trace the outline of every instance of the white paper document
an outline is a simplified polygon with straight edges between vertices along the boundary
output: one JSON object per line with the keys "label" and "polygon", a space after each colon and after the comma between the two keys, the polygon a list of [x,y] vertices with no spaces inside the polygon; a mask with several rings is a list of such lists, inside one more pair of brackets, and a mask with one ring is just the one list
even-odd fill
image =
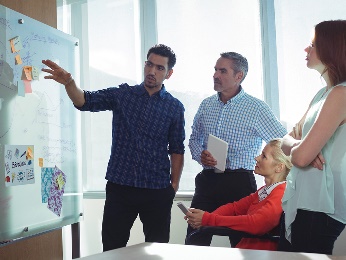
{"label": "white paper document", "polygon": [[225,141],[211,134],[209,134],[208,140],[207,149],[217,161],[217,163],[215,167],[216,168],[222,171],[225,171],[226,162],[228,147],[228,143]]}

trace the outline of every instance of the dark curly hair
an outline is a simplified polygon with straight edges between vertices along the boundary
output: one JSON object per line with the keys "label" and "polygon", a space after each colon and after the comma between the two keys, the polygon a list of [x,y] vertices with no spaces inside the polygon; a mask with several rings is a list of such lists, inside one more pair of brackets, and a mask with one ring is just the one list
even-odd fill
{"label": "dark curly hair", "polygon": [[172,49],[169,47],[163,44],[157,44],[150,48],[147,54],[147,59],[151,53],[153,53],[168,58],[168,69],[172,69],[176,63],[176,56]]}

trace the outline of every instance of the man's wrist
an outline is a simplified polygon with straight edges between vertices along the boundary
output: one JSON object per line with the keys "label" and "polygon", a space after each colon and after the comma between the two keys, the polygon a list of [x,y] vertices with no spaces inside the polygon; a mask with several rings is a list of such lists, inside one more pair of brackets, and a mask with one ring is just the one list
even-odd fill
{"label": "man's wrist", "polygon": [[72,76],[66,81],[67,82],[63,85],[66,87],[68,87],[72,82],[73,84],[74,80]]}

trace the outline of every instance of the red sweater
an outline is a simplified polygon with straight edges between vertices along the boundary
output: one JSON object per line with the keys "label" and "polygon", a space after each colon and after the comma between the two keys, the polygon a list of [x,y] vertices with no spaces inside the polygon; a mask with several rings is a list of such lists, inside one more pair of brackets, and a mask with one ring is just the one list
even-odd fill
{"label": "red sweater", "polygon": [[[279,224],[280,219],[282,212],[281,200],[283,196],[286,185],[286,183],[283,183],[274,188],[268,196],[259,203],[258,191],[236,202],[223,205],[211,213],[205,212],[202,219],[202,226],[225,226],[240,231],[244,231],[248,233],[259,235],[267,233]],[[249,238],[244,238],[237,244],[236,248],[252,249],[273,250],[277,250],[277,242],[263,239]]]}

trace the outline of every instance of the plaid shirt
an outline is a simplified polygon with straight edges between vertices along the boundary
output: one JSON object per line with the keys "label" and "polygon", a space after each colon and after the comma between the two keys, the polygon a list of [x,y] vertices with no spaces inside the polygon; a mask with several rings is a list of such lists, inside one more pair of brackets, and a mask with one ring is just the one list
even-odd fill
{"label": "plaid shirt", "polygon": [[168,154],[184,154],[184,141],[185,137],[184,124],[184,108],[181,102],[166,91],[164,85],[159,92],[150,97],[143,84],[132,86],[124,83],[118,87],[109,88],[92,92],[85,91],[85,104],[78,110],[96,112],[110,110],[113,112],[112,128],[112,144],[111,153],[106,174],[106,179],[114,183],[135,187],[143,188],[158,189],[165,188],[170,185],[170,162]]}
{"label": "plaid shirt", "polygon": [[[226,169],[237,169],[241,168],[249,170],[253,170],[255,165],[254,157],[261,153],[262,141],[267,142],[275,138],[282,138],[287,132],[286,130],[277,119],[267,104],[263,101],[249,95],[242,89],[236,96],[232,98],[225,104],[219,99],[219,95],[216,94],[203,100],[195,116],[192,128],[192,133],[189,140],[189,147],[191,151],[192,158],[201,164],[201,152],[207,149],[208,134],[212,134],[229,143],[226,165]],[[207,169],[213,167],[204,167]]]}

